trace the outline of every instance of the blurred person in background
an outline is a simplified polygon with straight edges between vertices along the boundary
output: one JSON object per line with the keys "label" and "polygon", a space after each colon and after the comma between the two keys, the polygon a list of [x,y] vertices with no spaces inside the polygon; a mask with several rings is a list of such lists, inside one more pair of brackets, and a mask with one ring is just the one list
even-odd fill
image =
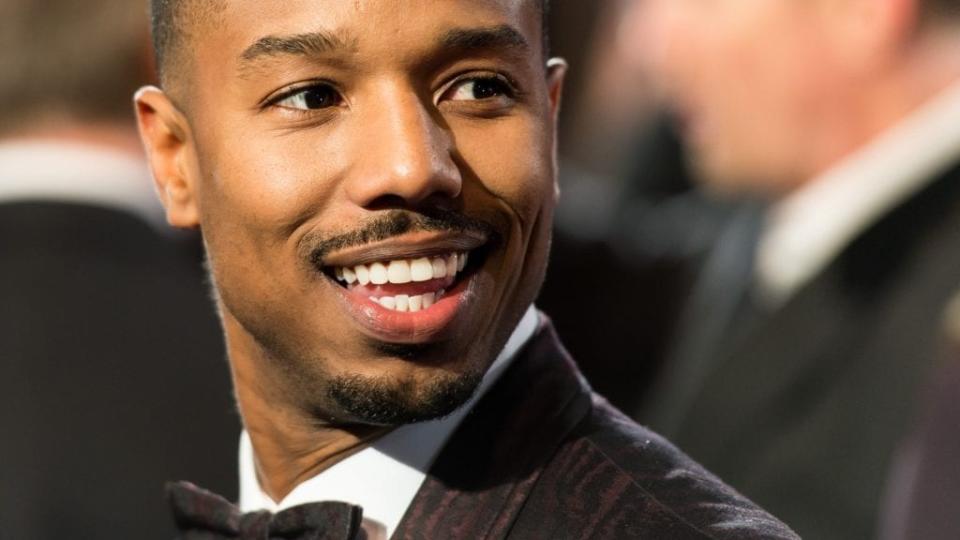
{"label": "blurred person in background", "polygon": [[128,0],[61,1],[5,0],[0,5],[0,405],[0,460],[4,470],[0,488],[0,537],[15,539],[143,539],[172,537],[173,526],[162,504],[164,481],[189,475],[228,491],[237,491],[231,460],[240,428],[232,408],[218,324],[203,280],[197,238],[173,238],[163,223],[133,123],[132,92],[151,77],[146,5]]}
{"label": "blurred person in background", "polygon": [[924,393],[922,414],[913,432],[902,445],[886,490],[885,510],[881,520],[880,540],[955,540],[960,537],[960,481],[960,402],[957,398],[960,394],[960,292],[948,307],[946,319],[946,354],[938,356],[940,361]]}
{"label": "blurred person in background", "polygon": [[951,0],[635,0],[623,24],[623,43],[657,80],[681,128],[694,168],[712,194],[763,201],[764,212],[748,207],[717,242],[689,304],[666,371],[647,406],[637,410],[637,416],[793,526],[805,538],[850,540],[874,536],[882,491],[895,447],[904,435],[916,409],[918,388],[928,375],[940,331],[939,319],[960,274],[960,27],[960,4]]}

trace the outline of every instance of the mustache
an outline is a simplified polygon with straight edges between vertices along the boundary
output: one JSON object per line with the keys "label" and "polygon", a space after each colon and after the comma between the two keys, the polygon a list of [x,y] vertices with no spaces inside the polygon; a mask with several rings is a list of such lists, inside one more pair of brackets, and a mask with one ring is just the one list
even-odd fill
{"label": "mustache", "polygon": [[442,232],[484,235],[490,244],[500,243],[500,235],[492,225],[484,221],[469,217],[459,212],[442,209],[432,209],[416,213],[404,210],[392,210],[385,214],[366,222],[356,229],[345,233],[327,236],[319,232],[306,234],[301,243],[301,250],[315,267],[321,267],[325,258],[331,253],[340,250],[382,241],[412,232]]}

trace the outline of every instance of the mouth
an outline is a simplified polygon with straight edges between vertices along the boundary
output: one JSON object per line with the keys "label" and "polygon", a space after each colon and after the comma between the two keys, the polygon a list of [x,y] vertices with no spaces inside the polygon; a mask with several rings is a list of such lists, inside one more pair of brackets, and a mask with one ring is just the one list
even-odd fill
{"label": "mouth", "polygon": [[460,251],[407,259],[403,258],[351,265],[326,267],[323,272],[349,293],[361,297],[390,311],[415,313],[430,309],[444,298],[445,294],[462,281],[466,275],[471,256],[471,251]]}
{"label": "mouth", "polygon": [[454,322],[475,310],[471,308],[484,295],[479,293],[476,277],[481,271],[494,243],[484,238],[459,236],[451,238],[430,239],[415,235],[406,239],[337,254],[324,261],[320,269],[334,288],[345,312],[354,319],[368,336],[380,342],[399,343],[424,343],[437,340],[450,331]]}

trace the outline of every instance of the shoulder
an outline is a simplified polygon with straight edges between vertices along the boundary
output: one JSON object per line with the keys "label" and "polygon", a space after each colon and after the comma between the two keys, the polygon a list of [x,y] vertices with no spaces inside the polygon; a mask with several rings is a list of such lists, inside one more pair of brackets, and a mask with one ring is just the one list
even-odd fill
{"label": "shoulder", "polygon": [[591,411],[568,437],[544,472],[538,486],[541,497],[548,497],[559,513],[582,513],[573,523],[575,527],[592,522],[606,538],[650,537],[675,539],[684,538],[738,538],[791,539],[799,538],[789,528],[712,475],[660,436],[638,425],[595,395]]}

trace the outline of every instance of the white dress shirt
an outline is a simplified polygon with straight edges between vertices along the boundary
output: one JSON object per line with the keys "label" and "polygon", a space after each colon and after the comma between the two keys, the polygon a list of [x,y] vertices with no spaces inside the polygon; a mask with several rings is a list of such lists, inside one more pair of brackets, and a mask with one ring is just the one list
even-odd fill
{"label": "white dress shirt", "polygon": [[772,209],[758,247],[755,272],[759,297],[775,306],[783,303],[821,271],[859,235],[894,208],[921,190],[960,158],[960,82],[958,82],[870,143],[819,177],[789,195]]}
{"label": "white dress shirt", "polygon": [[64,202],[106,207],[134,214],[151,223],[160,226],[163,222],[162,209],[154,192],[151,177],[146,163],[132,155],[100,146],[41,139],[0,141],[0,202],[21,201],[37,201]]}
{"label": "white dress shirt", "polygon": [[276,512],[302,504],[320,501],[342,501],[362,507],[365,520],[371,520],[385,527],[387,538],[393,534],[426,477],[426,473],[449,437],[480,398],[504,372],[519,351],[533,336],[538,326],[537,311],[531,306],[486,374],[474,396],[454,413],[442,419],[399,427],[363,450],[349,457],[299,485],[284,499],[277,503],[262,491],[256,473],[252,444],[246,431],[242,434],[239,453],[240,473],[240,508],[245,512],[261,510]]}

